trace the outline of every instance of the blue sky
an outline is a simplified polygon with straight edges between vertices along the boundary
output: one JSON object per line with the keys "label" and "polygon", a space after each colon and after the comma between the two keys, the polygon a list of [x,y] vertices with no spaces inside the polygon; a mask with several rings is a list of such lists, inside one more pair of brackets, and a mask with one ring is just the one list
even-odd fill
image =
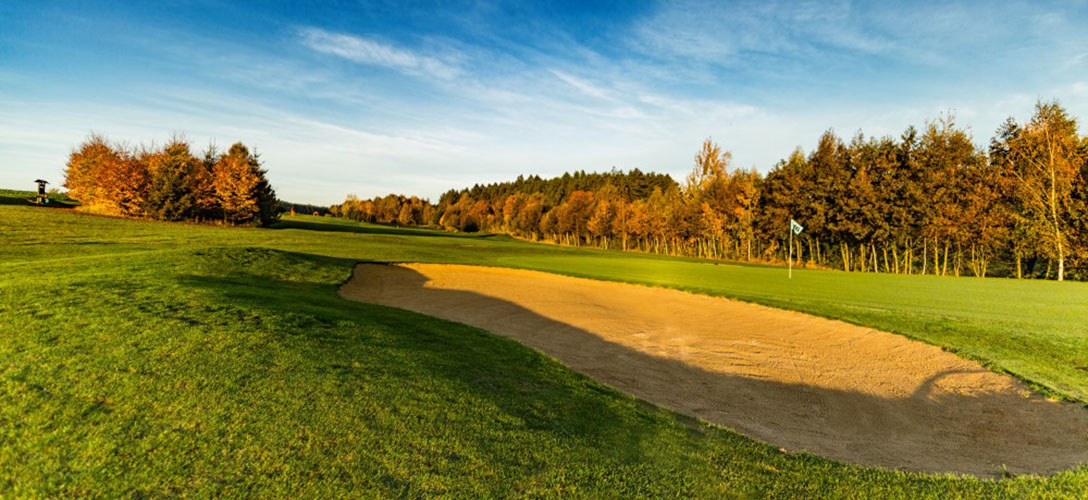
{"label": "blue sky", "polygon": [[60,182],[67,153],[92,130],[132,144],[162,142],[178,131],[201,149],[212,139],[223,147],[238,139],[257,148],[282,199],[328,204],[353,193],[366,197],[398,192],[435,197],[445,189],[514,178],[519,174],[557,175],[565,171],[639,168],[684,176],[701,141],[709,136],[734,153],[734,166],[766,170],[797,146],[810,149],[828,127],[847,137],[860,129],[871,135],[895,134],[951,111],[982,145],[1006,116],[1027,117],[1037,98],[1058,98],[1072,114],[1088,120],[1088,1],[979,3],[775,2],[423,2],[330,2],[322,7],[284,2],[65,2],[0,0],[0,186],[29,188],[38,176]]}

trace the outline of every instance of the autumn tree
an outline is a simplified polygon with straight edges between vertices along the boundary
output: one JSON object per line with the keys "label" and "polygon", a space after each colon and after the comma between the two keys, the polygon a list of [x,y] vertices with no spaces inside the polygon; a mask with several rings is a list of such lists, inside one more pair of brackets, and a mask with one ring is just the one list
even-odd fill
{"label": "autumn tree", "polygon": [[[909,126],[900,136],[868,137],[859,131],[847,144],[830,130],[821,135],[810,154],[798,148],[763,176],[755,170],[731,169],[729,153],[709,139],[703,142],[683,185],[658,174],[616,170],[600,173],[572,172],[550,179],[521,175],[514,182],[479,185],[444,193],[436,205],[423,205],[445,229],[465,231],[501,231],[515,236],[567,244],[713,258],[782,260],[791,255],[807,265],[838,266],[847,271],[903,273],[1049,276],[1055,263],[1058,278],[1088,276],[1088,140],[1078,135],[1075,122],[1054,103],[1040,103],[1031,122],[1023,127],[1010,120],[997,133],[986,152],[977,146],[968,130],[958,127],[950,114],[928,123],[921,130]],[[399,196],[365,201],[349,199],[332,212],[370,220],[398,220],[420,225],[416,201]],[[805,230],[788,249],[790,218],[802,222]],[[1047,262],[1046,273],[1034,271],[1037,259]]]}
{"label": "autumn tree", "polygon": [[1082,170],[1085,159],[1085,152],[1078,134],[1075,120],[1056,102],[1038,102],[1036,106],[1034,115],[1028,124],[1015,130],[1008,139],[1008,169],[1017,181],[1015,187],[1021,210],[1015,215],[1024,221],[1024,225],[1030,227],[1041,237],[1049,256],[1057,261],[1057,278],[1060,282],[1065,276],[1065,264],[1069,243],[1070,215],[1073,204],[1074,183]]}
{"label": "autumn tree", "polygon": [[137,158],[136,154],[119,145],[113,145],[103,136],[92,133],[70,156],[65,169],[65,185],[71,197],[81,201],[84,209],[109,215],[141,216],[147,191],[148,175],[146,165]]}
{"label": "autumn tree", "polygon": [[93,134],[70,154],[65,171],[65,184],[71,197],[81,202],[80,209],[111,215],[146,217],[161,220],[204,220],[220,216],[234,222],[255,222],[265,225],[277,221],[281,207],[256,155],[251,154],[242,143],[235,144],[227,155],[219,155],[214,146],[208,148],[202,159],[194,156],[185,140],[176,136],[160,148],[148,147],[133,148],[111,143],[104,136]]}
{"label": "autumn tree", "polygon": [[270,199],[274,200],[274,193],[268,188],[258,158],[241,143],[235,143],[219,160],[214,167],[215,193],[223,212],[224,221],[235,224],[245,224],[275,218],[270,214],[261,213],[270,208],[266,205]]}

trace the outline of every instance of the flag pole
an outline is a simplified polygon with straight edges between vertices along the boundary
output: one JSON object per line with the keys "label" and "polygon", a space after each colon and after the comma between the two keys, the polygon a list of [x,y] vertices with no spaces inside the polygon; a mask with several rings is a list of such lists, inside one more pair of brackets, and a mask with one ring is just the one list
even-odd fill
{"label": "flag pole", "polygon": [[792,244],[794,231],[792,225],[792,218],[791,221],[791,226],[789,232],[790,236],[789,243],[788,259],[789,275],[789,279],[792,279]]}
{"label": "flag pole", "polygon": [[793,239],[794,234],[799,234],[804,228],[792,218],[790,219],[789,238],[788,262],[789,272],[789,278],[792,279],[792,261]]}

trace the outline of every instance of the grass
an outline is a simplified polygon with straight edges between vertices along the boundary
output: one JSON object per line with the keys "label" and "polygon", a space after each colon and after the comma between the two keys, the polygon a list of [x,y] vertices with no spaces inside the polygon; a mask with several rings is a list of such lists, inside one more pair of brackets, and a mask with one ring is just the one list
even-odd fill
{"label": "grass", "polygon": [[1088,466],[1049,477],[1026,476],[997,481],[906,473],[841,464],[805,454],[788,453],[617,393],[520,344],[467,327],[404,311],[343,301],[334,292],[359,260],[446,262],[510,266],[689,289],[836,317],[921,338],[1014,372],[1070,399],[1088,400],[1088,373],[1077,368],[1088,358],[1088,322],[1068,308],[1088,309],[1086,284],[891,276],[798,270],[788,282],[780,269],[536,245],[497,236],[456,235],[303,216],[285,221],[278,229],[227,228],[109,219],[0,201],[0,497],[69,496],[255,496],[259,497],[458,496],[632,496],[917,498],[1038,497],[1088,497]]}

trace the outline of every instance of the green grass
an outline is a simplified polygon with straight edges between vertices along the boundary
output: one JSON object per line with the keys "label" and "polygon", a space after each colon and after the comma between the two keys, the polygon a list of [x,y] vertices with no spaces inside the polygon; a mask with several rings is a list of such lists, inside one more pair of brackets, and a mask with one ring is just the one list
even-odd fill
{"label": "green grass", "polygon": [[306,216],[286,220],[279,229],[226,228],[111,219],[0,202],[0,496],[255,496],[260,497],[473,496],[932,497],[1088,497],[1088,466],[1046,478],[1027,476],[998,481],[912,474],[842,464],[803,454],[790,454],[619,394],[522,345],[472,328],[398,310],[344,301],[334,293],[357,260],[420,261],[511,266],[688,289],[806,311],[907,334],[988,361],[1072,399],[1088,400],[1088,373],[1078,368],[1088,360],[1088,288],[1085,284],[866,275],[801,270],[788,282],[780,269],[527,244],[500,236],[451,235],[427,230],[375,226]]}

